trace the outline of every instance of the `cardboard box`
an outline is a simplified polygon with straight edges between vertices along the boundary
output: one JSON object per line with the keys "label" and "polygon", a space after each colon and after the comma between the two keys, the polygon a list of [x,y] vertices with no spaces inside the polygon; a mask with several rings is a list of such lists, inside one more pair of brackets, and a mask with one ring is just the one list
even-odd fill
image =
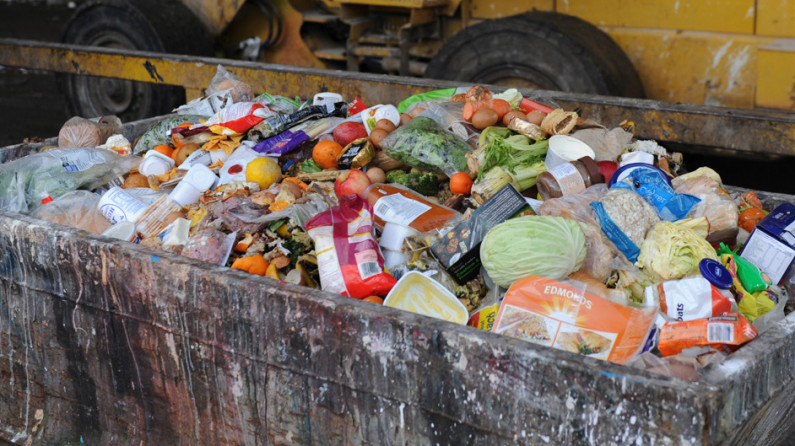
{"label": "cardboard box", "polygon": [[741,252],[742,257],[750,261],[769,276],[774,284],[780,283],[782,279],[792,273],[793,265],[795,258],[795,204],[789,203],[783,203],[774,209],[771,213],[758,223]]}
{"label": "cardboard box", "polygon": [[463,284],[475,278],[480,270],[481,264],[479,254],[480,243],[490,229],[500,223],[528,209],[528,205],[524,198],[512,185],[508,184],[485,202],[473,212],[470,218],[460,223],[431,246],[431,252],[457,282]]}

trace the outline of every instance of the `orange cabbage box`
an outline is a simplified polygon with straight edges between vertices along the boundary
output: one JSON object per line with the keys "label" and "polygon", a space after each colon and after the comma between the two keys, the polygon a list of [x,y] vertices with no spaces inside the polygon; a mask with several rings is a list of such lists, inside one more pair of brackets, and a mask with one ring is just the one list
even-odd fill
{"label": "orange cabbage box", "polygon": [[637,308],[622,305],[589,293],[575,286],[576,282],[566,283],[538,276],[529,276],[512,283],[503,300],[492,331],[547,346],[624,365],[639,352],[646,342],[657,311],[655,307]]}

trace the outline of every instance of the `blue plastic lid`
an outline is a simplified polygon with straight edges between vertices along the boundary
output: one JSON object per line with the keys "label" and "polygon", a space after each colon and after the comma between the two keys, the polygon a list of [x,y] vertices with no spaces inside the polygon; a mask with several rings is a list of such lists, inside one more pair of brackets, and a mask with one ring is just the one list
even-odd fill
{"label": "blue plastic lid", "polygon": [[633,163],[622,166],[614,172],[607,186],[612,188],[614,184],[621,181],[628,176],[629,176],[632,171],[639,169],[655,172],[661,176],[669,186],[672,186],[671,180],[663,170],[653,165],[644,163]]}
{"label": "blue plastic lid", "polygon": [[728,269],[719,262],[713,259],[705,258],[699,262],[699,269],[703,277],[716,287],[722,289],[729,289],[733,283],[733,279]]}

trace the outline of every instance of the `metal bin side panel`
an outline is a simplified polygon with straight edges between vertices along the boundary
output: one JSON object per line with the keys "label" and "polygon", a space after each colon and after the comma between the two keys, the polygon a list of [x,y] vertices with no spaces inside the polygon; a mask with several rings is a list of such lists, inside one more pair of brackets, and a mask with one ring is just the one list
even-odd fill
{"label": "metal bin side panel", "polygon": [[700,444],[709,442],[708,422],[722,416],[717,385],[690,384],[468,328],[305,288],[291,286],[120,242],[113,242],[76,230],[14,214],[0,214],[0,290],[4,312],[0,324],[0,371],[11,396],[0,408],[1,437],[19,442],[30,436],[37,442],[114,442],[238,444],[427,444],[431,443],[482,444],[529,442],[601,444]]}

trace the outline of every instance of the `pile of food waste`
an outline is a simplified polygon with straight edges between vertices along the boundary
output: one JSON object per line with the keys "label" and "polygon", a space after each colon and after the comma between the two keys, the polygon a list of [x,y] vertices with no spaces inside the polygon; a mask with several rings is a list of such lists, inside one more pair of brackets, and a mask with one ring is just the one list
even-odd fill
{"label": "pile of food waste", "polygon": [[179,107],[132,142],[123,137],[123,124],[114,117],[69,119],[61,130],[57,144],[0,166],[0,208],[274,280],[317,289],[450,321],[574,353],[694,380],[705,365],[719,361],[781,320],[793,285],[795,205],[788,203],[766,210],[754,191],[730,194],[717,171],[704,167],[688,172],[682,154],[670,152],[656,142],[635,138],[631,121],[611,129],[573,111],[535,102],[511,88],[497,93],[479,85],[431,91],[412,96],[397,104],[369,104],[331,92],[319,92],[310,100],[254,93],[247,83],[221,67],[203,96]]}

